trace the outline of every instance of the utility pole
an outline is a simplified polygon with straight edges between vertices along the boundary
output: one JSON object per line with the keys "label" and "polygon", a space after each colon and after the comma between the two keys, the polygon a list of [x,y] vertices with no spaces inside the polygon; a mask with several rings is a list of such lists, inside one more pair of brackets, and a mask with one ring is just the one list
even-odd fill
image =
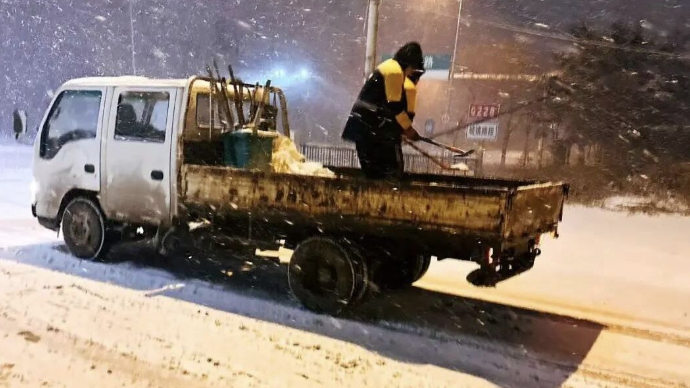
{"label": "utility pole", "polygon": [[461,24],[462,11],[463,5],[463,0],[458,0],[458,11],[456,31],[455,39],[453,49],[451,64],[449,75],[449,81],[452,83],[454,79],[455,70],[455,66],[457,61],[457,48],[459,40],[459,36]]}
{"label": "utility pole", "polygon": [[455,70],[456,64],[458,60],[457,48],[459,41],[459,36],[461,24],[462,11],[463,5],[463,0],[458,0],[458,12],[455,39],[453,49],[451,64],[449,74],[449,81],[448,92],[447,97],[448,103],[446,111],[446,117],[450,117],[450,112],[452,105],[452,98],[454,90]]}
{"label": "utility pole", "polygon": [[137,72],[135,58],[135,37],[134,39],[135,32],[134,25],[133,0],[128,0],[129,10],[130,25],[131,45],[131,65],[134,76]]}
{"label": "utility pole", "polygon": [[377,55],[378,28],[379,20],[379,8],[381,0],[370,0],[368,10],[367,28],[366,51],[366,55],[364,72],[365,72],[364,76],[366,80],[374,71],[376,65]]}

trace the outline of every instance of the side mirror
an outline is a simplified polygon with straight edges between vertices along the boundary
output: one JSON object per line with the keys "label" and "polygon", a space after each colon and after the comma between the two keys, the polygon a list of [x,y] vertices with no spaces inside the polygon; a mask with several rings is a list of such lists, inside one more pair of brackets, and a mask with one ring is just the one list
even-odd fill
{"label": "side mirror", "polygon": [[21,135],[26,134],[27,130],[27,116],[25,111],[21,110],[15,110],[13,113],[13,125],[14,129],[15,139],[18,140]]}

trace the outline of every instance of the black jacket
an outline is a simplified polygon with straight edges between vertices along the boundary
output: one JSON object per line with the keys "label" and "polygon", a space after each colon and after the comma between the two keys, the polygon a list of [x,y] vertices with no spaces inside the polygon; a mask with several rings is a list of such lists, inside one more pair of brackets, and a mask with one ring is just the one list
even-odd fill
{"label": "black jacket", "polygon": [[380,64],[364,85],[353,108],[342,135],[342,139],[355,142],[370,139],[374,140],[400,142],[402,131],[412,126],[416,101],[416,89],[414,84],[404,76],[403,70],[397,61],[390,59]]}

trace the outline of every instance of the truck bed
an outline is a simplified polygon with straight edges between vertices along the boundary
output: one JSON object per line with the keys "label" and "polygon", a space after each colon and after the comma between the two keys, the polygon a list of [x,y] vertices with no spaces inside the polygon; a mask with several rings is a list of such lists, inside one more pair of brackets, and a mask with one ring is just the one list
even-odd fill
{"label": "truck bed", "polygon": [[531,181],[515,181],[462,177],[423,175],[407,175],[399,182],[395,183],[363,179],[358,170],[338,169],[338,178],[326,178],[281,174],[268,174],[217,166],[182,165],[180,192],[180,202],[185,209],[195,209],[222,216],[252,213],[256,218],[303,226],[311,224],[320,227],[356,227],[362,231],[379,229],[404,230],[417,234],[461,236],[494,244],[502,244],[555,231],[560,220],[567,186],[561,183],[539,183]]}

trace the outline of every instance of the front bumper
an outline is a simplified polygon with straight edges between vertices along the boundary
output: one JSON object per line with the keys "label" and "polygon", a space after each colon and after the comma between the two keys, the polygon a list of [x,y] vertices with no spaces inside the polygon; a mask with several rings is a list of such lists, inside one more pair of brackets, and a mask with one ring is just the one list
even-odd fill
{"label": "front bumper", "polygon": [[51,219],[43,217],[38,216],[37,213],[36,208],[36,204],[32,204],[31,209],[33,217],[38,219],[39,224],[44,227],[48,229],[53,231],[57,231],[59,229],[60,225],[60,224],[59,220],[55,219]]}
{"label": "front bumper", "polygon": [[54,231],[58,231],[58,230],[60,226],[60,222],[57,220],[40,217],[37,217],[39,224],[44,227],[50,230]]}

